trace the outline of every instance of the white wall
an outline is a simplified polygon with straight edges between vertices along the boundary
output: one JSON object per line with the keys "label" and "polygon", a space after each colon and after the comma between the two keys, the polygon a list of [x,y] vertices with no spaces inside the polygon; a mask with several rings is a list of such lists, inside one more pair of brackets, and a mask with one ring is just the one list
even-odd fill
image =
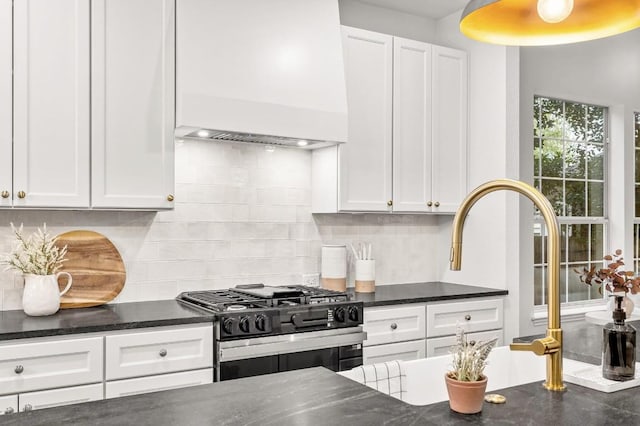
{"label": "white wall", "polygon": [[436,39],[436,23],[433,19],[409,14],[360,2],[356,0],[339,0],[339,7],[341,24],[354,27],[426,42],[434,43]]}
{"label": "white wall", "polygon": [[[532,154],[533,132],[532,123],[534,94],[609,106],[611,127],[610,131],[609,204],[610,231],[609,244],[611,248],[623,248],[628,260],[632,252],[632,226],[634,210],[633,177],[634,158],[633,147],[633,111],[640,111],[640,29],[616,36],[588,42],[558,46],[521,48],[520,63],[520,121],[521,179],[533,183],[533,158]],[[532,261],[533,257],[532,226],[532,214],[524,208],[521,214],[522,266],[521,285],[523,289],[523,306],[533,306],[533,293],[525,290],[533,287]],[[524,332],[535,332],[530,323],[528,313],[522,312],[521,325]]]}
{"label": "white wall", "polygon": [[[189,141],[177,146],[176,155],[176,210],[156,213],[141,212],[0,211],[0,252],[6,253],[13,243],[9,222],[24,223],[26,233],[45,222],[53,235],[75,229],[89,229],[102,233],[112,240],[123,256],[127,272],[127,282],[116,302],[167,299],[174,298],[180,291],[231,287],[241,283],[261,282],[277,285],[300,283],[302,273],[319,272],[321,243],[371,242],[377,260],[377,284],[386,284],[437,280],[434,245],[438,230],[436,217],[374,215],[324,215],[314,219],[310,212],[310,152],[283,148],[269,154],[261,145],[221,144]],[[20,276],[11,272],[0,273],[0,306],[5,310],[21,308],[22,281]]]}

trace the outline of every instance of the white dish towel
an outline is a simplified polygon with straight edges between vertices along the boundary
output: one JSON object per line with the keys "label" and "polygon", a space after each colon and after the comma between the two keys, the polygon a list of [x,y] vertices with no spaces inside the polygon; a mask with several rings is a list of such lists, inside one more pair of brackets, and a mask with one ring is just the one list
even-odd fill
{"label": "white dish towel", "polygon": [[406,394],[406,375],[403,362],[399,360],[385,362],[357,367],[347,371],[338,373],[350,379],[365,385],[378,391],[396,398],[402,400]]}

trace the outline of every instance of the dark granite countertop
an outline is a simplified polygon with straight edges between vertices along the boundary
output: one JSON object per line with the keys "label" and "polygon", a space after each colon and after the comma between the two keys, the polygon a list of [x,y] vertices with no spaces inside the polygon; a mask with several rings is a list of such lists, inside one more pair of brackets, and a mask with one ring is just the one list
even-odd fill
{"label": "dark granite countertop", "polygon": [[102,305],[98,307],[71,309],[64,309],[51,316],[33,317],[26,315],[22,310],[0,311],[0,341],[4,340],[105,331],[206,322],[212,321],[213,317],[199,310],[190,308],[174,300],[155,301]]}
{"label": "dark granite countertop", "polygon": [[485,403],[482,413],[475,415],[463,415],[451,412],[447,402],[423,406],[412,406],[345,378],[323,368],[313,368],[222,382],[194,387],[99,401],[3,416],[1,424],[8,425],[151,425],[155,426],[170,425],[192,426],[199,425],[354,425],[451,425],[462,424],[485,425],[577,425],[640,424],[640,392],[630,390],[607,394],[570,384],[566,392],[548,392],[538,382],[506,389],[500,391],[507,399],[507,404],[495,405]]}
{"label": "dark granite countertop", "polygon": [[348,289],[349,293],[355,296],[355,300],[363,301],[365,307],[372,306],[379,306],[410,303],[419,303],[472,298],[507,295],[508,291],[504,290],[441,282],[426,282],[422,283],[400,284],[376,286],[375,293],[356,293],[353,288]]}

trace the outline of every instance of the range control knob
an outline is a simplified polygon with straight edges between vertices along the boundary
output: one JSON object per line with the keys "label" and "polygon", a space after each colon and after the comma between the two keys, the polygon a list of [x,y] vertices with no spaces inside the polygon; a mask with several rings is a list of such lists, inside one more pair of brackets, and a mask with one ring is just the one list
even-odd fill
{"label": "range control knob", "polygon": [[350,306],[348,309],[348,316],[350,321],[358,322],[360,317],[360,313],[358,307],[356,306]]}
{"label": "range control knob", "polygon": [[256,329],[260,331],[265,331],[266,329],[267,318],[266,316],[262,314],[258,314],[256,317],[255,322]]}
{"label": "range control knob", "polygon": [[293,314],[291,317],[291,322],[297,327],[301,327],[303,324],[303,319],[301,315],[297,314]]}
{"label": "range control knob", "polygon": [[337,307],[334,312],[334,316],[337,322],[345,322],[346,313],[344,308],[342,307]]}
{"label": "range control knob", "polygon": [[245,316],[240,319],[239,326],[240,330],[246,333],[249,333],[250,329],[250,324],[249,317],[248,317]]}
{"label": "range control knob", "polygon": [[225,318],[222,323],[222,330],[228,334],[233,334],[233,330],[235,321],[233,318]]}

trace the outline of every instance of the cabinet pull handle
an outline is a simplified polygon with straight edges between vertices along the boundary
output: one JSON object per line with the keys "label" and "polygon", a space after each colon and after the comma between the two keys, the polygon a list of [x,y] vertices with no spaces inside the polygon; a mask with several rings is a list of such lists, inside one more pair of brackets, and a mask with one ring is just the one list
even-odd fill
{"label": "cabinet pull handle", "polygon": [[165,357],[167,354],[167,350],[163,348],[163,349],[160,350],[159,355],[161,357]]}
{"label": "cabinet pull handle", "polygon": [[467,316],[466,314],[464,318],[466,321],[470,321],[471,319],[471,315],[467,314]]}
{"label": "cabinet pull handle", "polygon": [[167,196],[167,200],[170,202],[174,201],[174,196],[173,194],[170,194]]}
{"label": "cabinet pull handle", "polygon": [[14,370],[14,371],[16,374],[20,374],[24,371],[24,367],[21,365],[17,365]]}
{"label": "cabinet pull handle", "polygon": [[440,204],[437,200],[434,204],[435,207],[439,207],[440,205]]}
{"label": "cabinet pull handle", "polygon": [[428,207],[430,207],[434,204],[433,203],[432,201],[428,201],[427,204]]}
{"label": "cabinet pull handle", "polygon": [[18,195],[18,198],[23,199],[26,197],[26,193],[23,191],[19,191],[17,195]]}
{"label": "cabinet pull handle", "polygon": [[0,194],[3,197],[1,198],[5,198],[5,199],[9,197],[10,195],[9,191],[5,190],[3,190]]}
{"label": "cabinet pull handle", "polygon": [[4,414],[7,415],[14,413],[14,411],[15,411],[13,407],[9,407],[5,409]]}
{"label": "cabinet pull handle", "polygon": [[24,411],[29,411],[33,410],[33,408],[31,404],[26,404],[24,407]]}
{"label": "cabinet pull handle", "polygon": [[390,327],[392,330],[396,330],[398,326],[397,325],[396,323],[392,323],[390,326]]}
{"label": "cabinet pull handle", "polygon": [[387,206],[391,207],[393,205],[393,201],[392,200],[388,200],[390,201],[387,201]]}

